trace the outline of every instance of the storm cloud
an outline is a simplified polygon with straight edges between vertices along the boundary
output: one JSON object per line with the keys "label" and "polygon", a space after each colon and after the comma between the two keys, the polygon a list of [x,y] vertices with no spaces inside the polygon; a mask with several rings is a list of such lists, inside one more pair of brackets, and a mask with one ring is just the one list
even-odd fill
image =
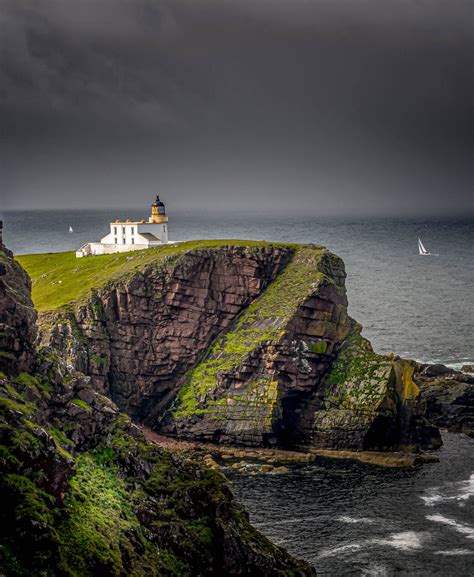
{"label": "storm cloud", "polygon": [[473,3],[469,0],[202,0],[23,0],[0,0],[0,183],[3,208],[131,206],[146,204],[156,190],[163,194],[170,208],[312,211],[321,214],[437,214],[473,212]]}

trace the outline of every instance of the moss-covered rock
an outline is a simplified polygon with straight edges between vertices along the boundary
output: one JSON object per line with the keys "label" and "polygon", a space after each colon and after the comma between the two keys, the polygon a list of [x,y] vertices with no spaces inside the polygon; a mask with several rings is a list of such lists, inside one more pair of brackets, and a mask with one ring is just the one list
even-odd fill
{"label": "moss-covered rock", "polygon": [[420,401],[420,392],[413,380],[414,363],[393,356],[384,356],[376,354],[368,341],[361,336],[358,327],[345,341],[326,378],[323,387],[322,408],[314,414],[312,446],[319,448],[362,450],[391,450],[428,448],[440,445],[440,438],[437,430],[428,426],[423,416],[424,408]]}
{"label": "moss-covered rock", "polygon": [[28,370],[33,362],[34,354],[34,344],[36,336],[36,319],[37,315],[31,300],[31,282],[24,270],[13,260],[11,252],[0,242],[0,371],[10,375],[22,370]]}
{"label": "moss-covered rock", "polygon": [[170,411],[163,421],[162,428],[182,435],[251,445],[274,444],[289,444],[288,433],[295,437],[298,432],[302,432],[304,414],[301,410],[301,419],[295,420],[295,407],[287,407],[295,392],[299,391],[301,407],[315,391],[335,349],[350,330],[351,322],[347,315],[344,287],[344,269],[341,261],[324,248],[316,246],[302,246],[297,249],[292,260],[272,283],[241,315],[229,330],[217,339],[204,358],[187,376]]}

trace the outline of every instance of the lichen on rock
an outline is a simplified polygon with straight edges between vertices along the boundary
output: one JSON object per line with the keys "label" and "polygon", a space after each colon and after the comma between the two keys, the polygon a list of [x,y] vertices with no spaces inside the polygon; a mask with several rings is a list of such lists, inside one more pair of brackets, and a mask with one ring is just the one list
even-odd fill
{"label": "lichen on rock", "polygon": [[424,410],[419,401],[420,391],[412,379],[414,368],[413,363],[397,358],[379,355],[374,352],[369,342],[361,336],[359,326],[344,342],[324,382],[323,406],[314,416],[312,445],[319,448],[337,448],[355,450],[399,450],[405,447],[413,449],[438,445],[440,436],[427,425],[422,416]]}

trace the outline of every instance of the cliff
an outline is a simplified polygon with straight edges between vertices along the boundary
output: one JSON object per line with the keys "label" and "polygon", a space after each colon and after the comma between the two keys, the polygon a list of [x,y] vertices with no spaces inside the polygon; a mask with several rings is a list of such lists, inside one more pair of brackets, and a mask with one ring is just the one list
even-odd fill
{"label": "cliff", "polygon": [[14,374],[21,370],[28,370],[33,363],[36,337],[36,323],[37,315],[31,303],[31,282],[25,271],[12,259],[12,253],[5,248],[0,240],[0,371],[9,375]]}
{"label": "cliff", "polygon": [[124,412],[157,431],[176,436],[232,444],[312,449],[395,450],[440,446],[439,432],[425,422],[419,390],[412,378],[414,367],[409,361],[377,355],[360,335],[360,326],[348,316],[343,261],[323,247],[274,244],[244,241],[202,241],[127,255],[100,257],[76,261],[72,254],[34,255],[20,259],[34,279],[33,295],[41,311],[41,341],[61,353],[75,369],[90,375],[94,389],[111,397]]}
{"label": "cliff", "polygon": [[35,313],[29,295],[29,279],[4,247],[0,245],[0,307],[2,324],[0,390],[0,574],[12,576],[167,576],[308,576],[316,574],[309,566],[293,559],[282,549],[274,546],[250,526],[246,513],[235,502],[223,478],[216,472],[205,468],[190,459],[175,455],[148,443],[139,430],[115,405],[92,386],[89,378],[69,365],[51,348],[35,349]]}
{"label": "cliff", "polygon": [[416,368],[414,378],[421,390],[421,396],[426,408],[426,414],[431,423],[441,428],[445,428],[452,432],[461,433],[474,437],[474,374],[470,366],[471,372],[469,373],[454,370],[442,365],[423,365],[419,364]]}

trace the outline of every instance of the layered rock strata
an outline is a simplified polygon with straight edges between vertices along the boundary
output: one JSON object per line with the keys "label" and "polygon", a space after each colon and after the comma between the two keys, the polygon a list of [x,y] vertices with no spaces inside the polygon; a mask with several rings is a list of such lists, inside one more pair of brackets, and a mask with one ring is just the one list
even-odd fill
{"label": "layered rock strata", "polygon": [[259,246],[218,246],[206,249],[182,250],[175,258],[157,259],[133,273],[96,288],[85,302],[74,303],[42,317],[42,340],[65,356],[75,368],[89,374],[96,389],[109,395],[129,415],[154,429],[181,437],[243,445],[361,450],[396,450],[440,446],[439,432],[425,422],[420,392],[412,379],[413,367],[406,361],[376,355],[360,334],[360,328],[347,314],[344,262],[324,248],[316,246],[272,245],[263,243]]}
{"label": "layered rock strata", "polygon": [[134,418],[152,425],[176,390],[184,374],[193,367],[218,334],[227,328],[250,302],[275,278],[291,257],[291,250],[282,248],[249,250],[244,247],[228,247],[216,251],[198,250],[185,253],[176,260],[166,260],[96,291],[86,303],[65,314],[61,312],[48,319],[49,330],[43,332],[43,342],[51,345],[70,361],[76,369],[90,375],[97,390],[108,393],[120,408]]}

